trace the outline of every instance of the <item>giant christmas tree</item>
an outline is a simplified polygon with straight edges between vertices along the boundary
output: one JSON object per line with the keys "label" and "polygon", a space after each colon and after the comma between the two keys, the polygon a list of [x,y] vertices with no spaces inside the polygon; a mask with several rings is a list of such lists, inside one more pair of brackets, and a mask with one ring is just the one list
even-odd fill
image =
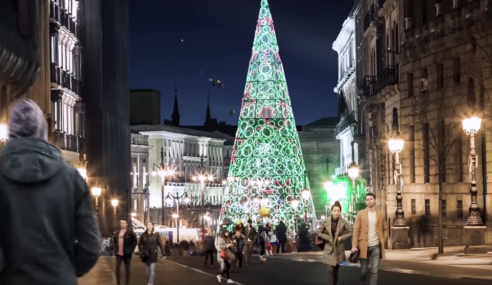
{"label": "giant christmas tree", "polygon": [[[301,217],[313,217],[314,209],[311,196],[302,198],[301,191],[310,191],[304,162],[300,146],[283,67],[279,54],[279,50],[272,18],[267,0],[262,0],[253,46],[238,125],[225,194],[225,200],[222,210],[222,219],[228,219],[234,222],[240,220],[244,221],[251,219],[255,223],[269,211],[270,221],[283,220],[291,233],[294,228],[294,216]],[[292,205],[296,199],[299,203],[296,211]]]}

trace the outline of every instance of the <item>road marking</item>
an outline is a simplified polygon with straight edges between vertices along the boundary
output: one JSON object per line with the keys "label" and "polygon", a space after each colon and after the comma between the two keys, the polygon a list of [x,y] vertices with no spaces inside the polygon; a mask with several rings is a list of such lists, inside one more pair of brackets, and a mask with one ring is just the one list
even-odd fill
{"label": "road marking", "polygon": [[[217,275],[214,275],[203,271],[186,265],[184,265],[180,263],[173,261],[167,260],[165,261],[170,262],[178,265],[185,268],[201,273],[205,275],[211,276],[212,277],[216,279],[217,277]],[[233,283],[240,285],[245,285],[243,284],[233,280]],[[225,280],[227,279],[223,278],[221,279]]]}

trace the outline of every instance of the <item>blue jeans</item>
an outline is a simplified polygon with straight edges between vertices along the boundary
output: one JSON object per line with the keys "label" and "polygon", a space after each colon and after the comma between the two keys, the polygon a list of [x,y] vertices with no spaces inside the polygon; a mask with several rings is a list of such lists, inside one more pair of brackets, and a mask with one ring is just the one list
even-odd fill
{"label": "blue jeans", "polygon": [[155,271],[156,263],[149,263],[151,264],[146,264],[147,279],[147,283],[150,284],[154,284],[155,275]]}
{"label": "blue jeans", "polygon": [[380,262],[381,254],[381,250],[380,245],[375,245],[377,246],[372,246],[368,247],[367,259],[360,259],[361,268],[360,283],[362,285],[366,285],[368,267],[370,271],[370,278],[369,285],[377,285],[378,277],[378,270]]}

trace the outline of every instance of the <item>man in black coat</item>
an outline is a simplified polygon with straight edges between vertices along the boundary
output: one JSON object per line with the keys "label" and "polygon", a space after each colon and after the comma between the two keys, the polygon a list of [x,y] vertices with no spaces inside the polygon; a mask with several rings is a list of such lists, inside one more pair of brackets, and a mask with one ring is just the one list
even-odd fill
{"label": "man in black coat", "polygon": [[275,230],[277,239],[278,239],[279,243],[279,244],[276,251],[278,255],[280,252],[280,248],[282,251],[282,253],[285,253],[285,247],[287,240],[287,234],[286,236],[287,229],[283,221],[280,221]]}
{"label": "man in black coat", "polygon": [[0,248],[3,249],[4,269],[0,268],[0,284],[17,285],[35,284],[40,285],[77,285],[77,278],[88,272],[98,260],[100,245],[100,234],[88,187],[86,183],[77,170],[66,164],[59,149],[47,141],[47,127],[44,115],[40,108],[32,100],[21,100],[13,107],[9,122],[10,140],[3,146],[0,159]]}
{"label": "man in black coat", "polygon": [[126,219],[122,219],[120,222],[120,229],[113,233],[113,238],[114,252],[116,259],[116,265],[115,272],[117,283],[119,285],[120,283],[120,272],[121,262],[125,263],[125,284],[129,284],[131,259],[137,244],[137,238],[135,234],[129,226]]}

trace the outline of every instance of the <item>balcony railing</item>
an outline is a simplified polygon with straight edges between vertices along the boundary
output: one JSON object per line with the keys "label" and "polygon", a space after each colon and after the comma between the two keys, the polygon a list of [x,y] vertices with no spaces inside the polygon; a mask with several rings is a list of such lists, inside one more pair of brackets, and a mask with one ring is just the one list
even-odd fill
{"label": "balcony railing", "polygon": [[366,76],[363,80],[362,85],[364,96],[368,97],[375,96],[382,91],[385,87],[393,85],[398,84],[399,80],[398,75],[398,68],[395,66],[389,66],[384,69],[381,73],[376,76]]}
{"label": "balcony railing", "polygon": [[132,134],[131,139],[131,144],[136,145],[149,145],[148,141],[148,137],[146,136],[141,135],[137,134]]}
{"label": "balcony railing", "polygon": [[349,127],[351,125],[355,123],[356,123],[356,121],[355,117],[352,112],[349,116],[342,118],[338,124],[337,125],[337,134],[339,134]]}
{"label": "balcony railing", "polygon": [[72,135],[68,135],[65,133],[59,131],[55,131],[53,135],[53,140],[54,144],[58,146],[60,149],[69,151],[74,152],[80,153],[82,146],[83,142],[83,138]]}
{"label": "balcony railing", "polygon": [[69,89],[75,93],[80,95],[81,93],[81,86],[80,81],[71,74],[64,70],[63,70],[54,63],[51,63],[50,68],[50,78],[51,82]]}

